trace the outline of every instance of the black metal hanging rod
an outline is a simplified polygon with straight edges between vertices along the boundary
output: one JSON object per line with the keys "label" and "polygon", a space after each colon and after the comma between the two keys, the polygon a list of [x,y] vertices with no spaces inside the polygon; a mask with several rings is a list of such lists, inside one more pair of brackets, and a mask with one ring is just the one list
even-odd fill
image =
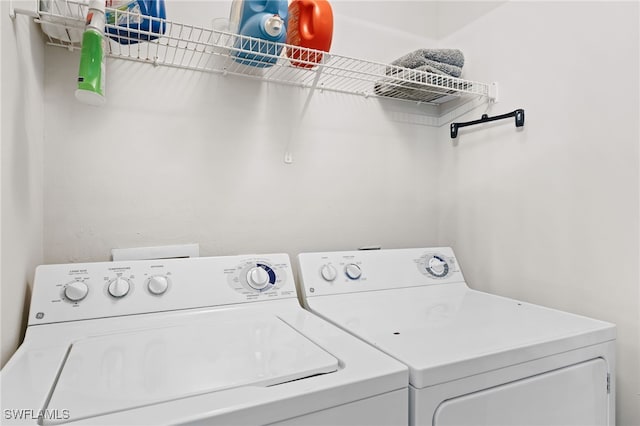
{"label": "black metal hanging rod", "polygon": [[515,127],[524,127],[525,114],[524,109],[517,109],[512,112],[496,116],[490,117],[486,114],[483,114],[479,120],[472,121],[459,123],[451,123],[450,128],[451,138],[453,139],[457,137],[459,127],[460,128],[470,126],[483,123],[495,121],[508,118],[515,117]]}

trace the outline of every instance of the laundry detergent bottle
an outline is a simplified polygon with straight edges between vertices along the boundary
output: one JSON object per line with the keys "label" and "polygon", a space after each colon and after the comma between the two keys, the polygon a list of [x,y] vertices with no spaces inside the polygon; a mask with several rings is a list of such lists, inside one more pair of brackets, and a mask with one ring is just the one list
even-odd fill
{"label": "laundry detergent bottle", "polygon": [[105,0],[108,8],[111,8],[106,11],[107,35],[121,44],[134,44],[140,42],[153,40],[164,34],[167,26],[166,17],[165,0]]}
{"label": "laundry detergent bottle", "polygon": [[[234,50],[233,54],[236,61],[243,64],[262,68],[271,66],[276,62],[282,51],[282,46],[274,43],[285,43],[287,32],[286,27],[288,15],[288,0],[234,0],[232,5],[230,19],[230,31],[240,35],[234,46],[238,50]],[[268,43],[260,42],[265,39]],[[255,39],[244,38],[250,37]]]}
{"label": "laundry detergent bottle", "polygon": [[[331,6],[327,0],[293,0],[288,9],[289,15],[288,19],[286,43],[289,45],[328,52],[331,46],[333,31],[333,15]],[[292,61],[293,66],[305,68],[312,68],[324,58],[322,53],[308,51],[295,48],[287,47],[286,54]],[[305,61],[300,62],[294,60]]]}

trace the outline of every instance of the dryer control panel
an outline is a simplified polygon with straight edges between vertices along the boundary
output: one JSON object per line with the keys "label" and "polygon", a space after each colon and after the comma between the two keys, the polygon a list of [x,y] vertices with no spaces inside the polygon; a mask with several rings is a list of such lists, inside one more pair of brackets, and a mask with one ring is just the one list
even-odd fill
{"label": "dryer control panel", "polygon": [[296,291],[289,258],[287,254],[232,256],[153,260],[50,265],[37,267],[28,325],[165,311],[289,298],[296,303]]}
{"label": "dryer control panel", "polygon": [[300,287],[306,297],[334,294],[382,290],[397,288],[460,282],[464,280],[451,247],[440,247],[438,248],[426,248],[310,253],[303,253],[298,256],[300,267]]}

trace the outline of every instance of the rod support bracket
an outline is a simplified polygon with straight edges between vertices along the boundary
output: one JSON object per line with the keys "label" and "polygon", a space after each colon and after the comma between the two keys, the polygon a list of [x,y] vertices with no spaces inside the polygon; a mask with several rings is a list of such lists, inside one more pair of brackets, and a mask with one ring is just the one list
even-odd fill
{"label": "rod support bracket", "polygon": [[513,117],[515,118],[515,127],[523,127],[525,120],[525,113],[524,109],[517,109],[512,112],[492,117],[490,117],[486,114],[483,114],[479,120],[475,120],[467,122],[455,123],[451,123],[450,128],[450,135],[453,140],[458,136],[458,132],[459,128],[465,127],[488,122],[500,120]]}

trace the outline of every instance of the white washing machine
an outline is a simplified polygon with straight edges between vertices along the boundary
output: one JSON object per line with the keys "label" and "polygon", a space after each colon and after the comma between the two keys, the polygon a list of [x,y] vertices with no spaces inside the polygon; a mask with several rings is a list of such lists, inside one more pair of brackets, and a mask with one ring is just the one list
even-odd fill
{"label": "white washing machine", "polygon": [[97,425],[168,424],[301,424],[316,425],[339,424],[386,425],[408,423],[407,367],[303,309],[298,304],[289,257],[284,254],[38,266],[25,341],[0,373],[3,424],[52,424],[76,423]]}
{"label": "white washing machine", "polygon": [[410,425],[449,425],[614,425],[614,357],[615,325],[470,289],[465,282],[451,248],[423,248],[394,250],[309,253],[299,255],[300,270],[299,291],[305,307],[407,365],[410,371]]}

